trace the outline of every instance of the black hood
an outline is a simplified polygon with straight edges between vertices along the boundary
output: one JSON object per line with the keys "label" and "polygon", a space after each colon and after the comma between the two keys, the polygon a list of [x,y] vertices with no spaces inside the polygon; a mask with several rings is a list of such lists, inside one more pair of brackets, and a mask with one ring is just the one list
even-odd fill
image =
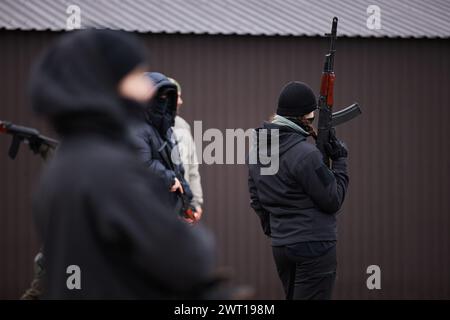
{"label": "black hood", "polygon": [[153,82],[156,89],[156,93],[149,104],[147,112],[149,122],[156,128],[162,137],[165,137],[168,129],[174,126],[177,109],[177,99],[178,97],[177,86],[164,75],[158,72],[146,73],[146,74]]}
{"label": "black hood", "polygon": [[35,66],[30,79],[30,90],[32,106],[35,112],[49,118],[51,122],[58,130],[72,122],[84,121],[91,116],[99,122],[102,118],[106,122],[123,125],[127,116],[122,100],[118,95],[117,87],[121,79],[129,72],[137,66],[145,63],[145,50],[134,36],[118,31],[92,29],[71,32],[63,36],[47,50]]}

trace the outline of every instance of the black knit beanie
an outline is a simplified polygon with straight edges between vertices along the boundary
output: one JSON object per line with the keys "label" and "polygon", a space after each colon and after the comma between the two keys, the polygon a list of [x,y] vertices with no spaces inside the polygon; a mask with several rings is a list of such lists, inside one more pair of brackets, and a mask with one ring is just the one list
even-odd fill
{"label": "black knit beanie", "polygon": [[317,102],[316,97],[314,93],[310,87],[306,84],[301,82],[294,81],[287,84],[283,89],[279,96],[278,103],[277,114],[281,116],[299,117],[309,113],[315,110],[317,106]]}

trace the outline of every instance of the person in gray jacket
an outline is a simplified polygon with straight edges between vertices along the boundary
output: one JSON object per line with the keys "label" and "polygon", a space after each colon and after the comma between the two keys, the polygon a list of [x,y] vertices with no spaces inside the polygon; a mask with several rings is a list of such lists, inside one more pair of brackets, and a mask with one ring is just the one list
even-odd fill
{"label": "person in gray jacket", "polygon": [[[283,285],[287,299],[330,299],[335,280],[336,268],[336,241],[337,237],[336,222],[336,215],[343,203],[349,179],[347,173],[347,148],[333,136],[327,149],[332,162],[331,170],[324,164],[321,152],[312,144],[307,142],[307,138],[313,133],[311,125],[314,118],[314,111],[317,107],[316,98],[313,92],[305,83],[292,82],[285,86],[279,97],[277,113],[271,122],[256,130],[266,129],[269,133],[278,134],[279,141],[277,153],[279,157],[279,171],[271,175],[261,175],[262,163],[249,164],[249,188],[252,207],[259,216],[265,234],[271,237],[274,257],[280,279]],[[269,145],[258,140],[258,148]],[[267,141],[272,141],[271,137],[266,137]],[[266,150],[260,150],[264,155]],[[264,135],[259,135],[263,139]]]}
{"label": "person in gray jacket", "polygon": [[[178,113],[175,119],[174,133],[181,159],[184,169],[185,179],[189,185],[193,196],[191,204],[196,210],[194,213],[194,220],[191,219],[190,222],[195,222],[201,219],[203,212],[202,208],[203,202],[203,195],[201,183],[201,177],[199,171],[199,164],[196,151],[196,147],[191,132],[191,127]],[[181,94],[181,86],[175,79],[169,78],[177,87],[178,96],[177,103],[177,114],[183,102]]]}

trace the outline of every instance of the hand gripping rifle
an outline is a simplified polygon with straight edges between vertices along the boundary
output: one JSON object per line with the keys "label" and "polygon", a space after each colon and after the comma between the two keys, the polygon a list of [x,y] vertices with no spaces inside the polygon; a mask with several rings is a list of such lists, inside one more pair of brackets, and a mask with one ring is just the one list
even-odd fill
{"label": "hand gripping rifle", "polygon": [[334,85],[335,79],[334,66],[335,44],[337,37],[337,31],[338,17],[333,17],[332,24],[331,33],[325,35],[330,38],[330,47],[329,51],[325,56],[325,61],[321,80],[320,93],[318,101],[319,117],[316,145],[323,155],[324,163],[328,166],[330,166],[330,160],[325,149],[325,144],[329,143],[330,138],[334,137],[334,127],[348,121],[361,114],[361,110],[357,102],[344,109],[334,113],[332,112],[334,101]]}

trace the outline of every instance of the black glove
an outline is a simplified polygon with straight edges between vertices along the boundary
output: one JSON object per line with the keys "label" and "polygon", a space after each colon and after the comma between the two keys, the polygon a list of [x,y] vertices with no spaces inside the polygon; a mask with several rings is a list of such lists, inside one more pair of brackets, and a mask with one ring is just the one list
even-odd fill
{"label": "black glove", "polygon": [[334,129],[333,128],[330,132],[330,142],[324,145],[326,153],[331,160],[335,161],[342,158],[347,158],[348,156],[348,150],[345,144],[341,141],[336,138]]}

